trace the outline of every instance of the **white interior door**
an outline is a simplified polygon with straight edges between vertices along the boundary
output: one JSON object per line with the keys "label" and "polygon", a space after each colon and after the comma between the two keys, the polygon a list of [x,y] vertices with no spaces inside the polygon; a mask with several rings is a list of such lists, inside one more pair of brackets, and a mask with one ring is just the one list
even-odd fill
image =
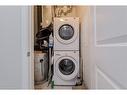
{"label": "white interior door", "polygon": [[90,21],[89,26],[92,26],[92,28],[90,31],[90,37],[89,39],[93,40],[90,42],[91,48],[91,54],[92,60],[91,64],[93,64],[91,68],[93,67],[95,69],[91,70],[92,74],[91,76],[95,76],[93,77],[95,78],[91,79],[91,83],[95,84],[93,88],[100,89],[122,89],[127,88],[127,73],[126,75],[127,69],[127,7],[123,6],[98,6],[96,7],[91,7],[90,10]]}
{"label": "white interior door", "polygon": [[[32,53],[31,51],[33,50],[32,41],[33,41],[32,37],[32,7],[24,6],[0,6],[0,46],[0,89],[28,89],[33,87],[33,72],[32,57]],[[31,52],[30,56],[28,56],[28,52]]]}

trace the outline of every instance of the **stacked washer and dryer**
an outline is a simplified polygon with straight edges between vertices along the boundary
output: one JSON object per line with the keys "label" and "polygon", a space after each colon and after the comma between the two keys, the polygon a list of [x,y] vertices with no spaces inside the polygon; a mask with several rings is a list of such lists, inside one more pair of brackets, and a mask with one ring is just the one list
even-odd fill
{"label": "stacked washer and dryer", "polygon": [[72,86],[76,85],[77,80],[79,76],[79,64],[80,66],[79,57],[79,18],[77,17],[62,17],[60,18],[54,18],[54,73],[53,77],[54,85],[57,86]]}

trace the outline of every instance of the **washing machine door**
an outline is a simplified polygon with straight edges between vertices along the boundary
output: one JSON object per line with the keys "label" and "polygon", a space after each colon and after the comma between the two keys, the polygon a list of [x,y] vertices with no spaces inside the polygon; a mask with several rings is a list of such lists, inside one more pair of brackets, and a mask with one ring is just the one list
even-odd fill
{"label": "washing machine door", "polygon": [[70,57],[61,57],[61,59],[60,57],[56,63],[56,72],[61,79],[66,80],[70,80],[76,77],[79,70],[78,66],[79,68],[78,64],[74,58]]}
{"label": "washing machine door", "polygon": [[59,42],[60,41],[62,43],[66,44],[70,44],[71,43],[75,40],[77,36],[77,32],[76,32],[74,27],[72,25],[66,24],[64,24],[60,26],[57,33],[56,32],[57,35],[56,36]]}

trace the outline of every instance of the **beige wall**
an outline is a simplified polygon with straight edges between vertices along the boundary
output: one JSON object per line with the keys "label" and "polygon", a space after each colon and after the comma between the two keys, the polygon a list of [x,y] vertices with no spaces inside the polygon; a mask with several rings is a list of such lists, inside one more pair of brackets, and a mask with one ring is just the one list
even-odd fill
{"label": "beige wall", "polygon": [[80,35],[81,45],[80,43],[81,47],[81,53],[82,61],[81,61],[83,64],[82,63],[83,67],[83,78],[84,82],[86,85],[86,86],[90,88],[91,84],[91,70],[90,72],[91,68],[90,70],[91,67],[89,63],[90,63],[90,58],[89,60],[90,56],[90,53],[89,49],[90,51],[89,38],[89,34],[87,30],[88,26],[88,21],[87,23],[88,19],[88,13],[89,7],[81,6],[77,6],[76,9],[76,16],[80,18]]}
{"label": "beige wall", "polygon": [[[71,5],[72,9],[70,13],[67,13],[66,17],[75,17],[76,15],[76,6],[72,6]],[[58,6],[58,7],[55,11],[57,16],[59,16],[58,14],[59,10],[58,12],[59,8],[63,7],[62,8],[62,10],[66,10],[67,12],[67,9],[64,9],[63,6]],[[59,15],[62,17],[64,17],[64,15],[63,14]]]}
{"label": "beige wall", "polygon": [[43,8],[42,13],[42,26],[45,27],[49,25],[51,23],[52,19],[52,7],[50,6],[43,6],[42,10]]}

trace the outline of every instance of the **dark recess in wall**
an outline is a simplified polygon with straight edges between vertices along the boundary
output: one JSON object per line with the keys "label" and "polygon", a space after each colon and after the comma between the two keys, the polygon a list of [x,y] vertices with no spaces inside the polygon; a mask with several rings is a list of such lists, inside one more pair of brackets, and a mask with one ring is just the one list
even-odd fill
{"label": "dark recess in wall", "polygon": [[41,28],[42,16],[42,6],[37,6],[37,13],[38,25],[38,32]]}

